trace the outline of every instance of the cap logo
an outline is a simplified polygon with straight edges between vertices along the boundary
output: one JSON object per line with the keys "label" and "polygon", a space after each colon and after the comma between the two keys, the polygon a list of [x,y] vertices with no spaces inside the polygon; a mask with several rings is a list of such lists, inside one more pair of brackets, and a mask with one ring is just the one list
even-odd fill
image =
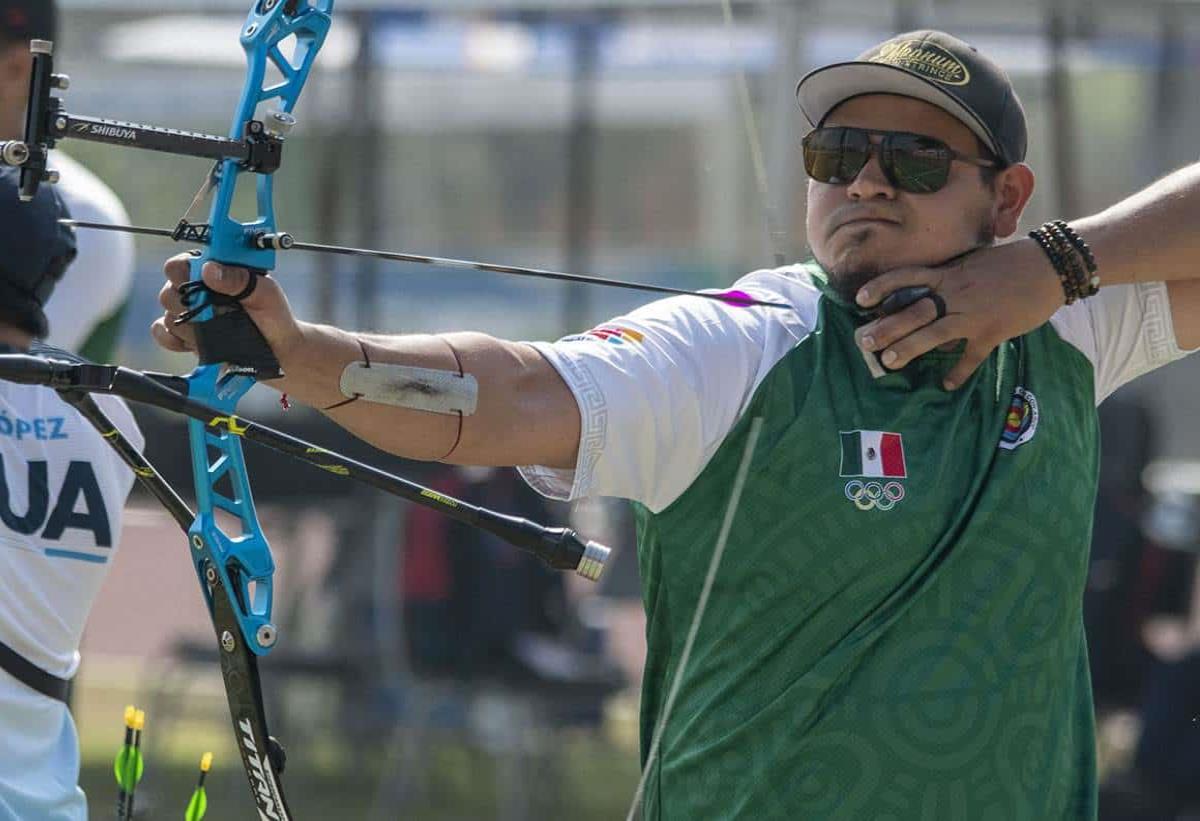
{"label": "cap logo", "polygon": [[960,60],[948,51],[938,45],[918,40],[885,43],[878,52],[869,62],[891,65],[908,70],[945,85],[964,86],[970,82],[970,73]]}

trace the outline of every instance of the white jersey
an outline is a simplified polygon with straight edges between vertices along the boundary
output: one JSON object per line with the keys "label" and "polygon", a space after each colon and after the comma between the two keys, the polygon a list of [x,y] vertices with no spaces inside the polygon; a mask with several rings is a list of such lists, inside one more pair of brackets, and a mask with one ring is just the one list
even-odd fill
{"label": "white jersey", "polygon": [[[101,322],[112,316],[126,301],[132,285],[134,262],[134,239],[128,234],[79,228],[76,238],[78,256],[66,271],[44,309],[50,325],[46,344],[70,351],[78,351]],[[121,202],[108,186],[84,166],[61,151],[51,153],[49,166],[62,174],[57,187],[73,219],[126,225],[131,221]]]}
{"label": "white jersey", "polygon": [[[78,649],[88,614],[117,550],[125,501],[135,478],[97,431],[53,390],[0,382],[0,640],[45,671],[60,677],[71,678],[80,663]],[[78,788],[78,744],[73,722],[65,704],[38,693],[0,670],[0,734],[5,754],[0,757],[0,819],[68,819],[82,821],[87,817],[85,797]],[[99,406],[140,451],[144,441],[126,404],[113,396],[96,396]]]}
{"label": "white jersey", "polygon": [[[660,300],[582,334],[569,336],[555,343],[530,342],[553,365],[575,395],[581,415],[581,439],[575,469],[566,471],[527,465],[521,475],[538,491],[557,500],[607,495],[643,502],[653,513],[665,509],[693,483],[742,414],[760,384],[784,356],[814,331],[821,295],[804,265],[750,273],[733,287],[760,300],[789,303],[794,309],[737,307],[720,301],[683,297]],[[1081,351],[1094,366],[1096,404],[1126,382],[1185,355],[1176,344],[1167,289],[1163,282],[1103,288],[1097,296],[1061,309],[1049,320],[1062,339]]]}

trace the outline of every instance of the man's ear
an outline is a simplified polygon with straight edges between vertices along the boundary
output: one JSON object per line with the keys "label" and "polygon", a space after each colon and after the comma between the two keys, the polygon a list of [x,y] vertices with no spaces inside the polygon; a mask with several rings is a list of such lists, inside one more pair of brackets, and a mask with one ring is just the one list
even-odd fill
{"label": "man's ear", "polygon": [[1017,230],[1021,216],[1033,193],[1035,186],[1035,177],[1031,168],[1023,163],[1017,163],[999,172],[994,182],[994,189],[997,195],[993,217],[996,237],[1002,239],[1013,235]]}

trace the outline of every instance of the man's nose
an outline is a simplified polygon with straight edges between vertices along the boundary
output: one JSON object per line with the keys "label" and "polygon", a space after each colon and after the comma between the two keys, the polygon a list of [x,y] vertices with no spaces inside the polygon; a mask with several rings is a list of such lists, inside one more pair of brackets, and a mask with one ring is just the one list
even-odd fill
{"label": "man's nose", "polygon": [[855,178],[847,187],[847,196],[856,200],[880,198],[891,199],[895,197],[896,192],[894,187],[883,170],[879,158],[879,151],[877,146],[866,164]]}

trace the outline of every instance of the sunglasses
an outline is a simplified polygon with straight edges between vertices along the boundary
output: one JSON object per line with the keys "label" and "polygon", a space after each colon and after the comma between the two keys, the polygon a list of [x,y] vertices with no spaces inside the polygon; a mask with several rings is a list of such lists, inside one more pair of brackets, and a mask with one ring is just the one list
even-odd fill
{"label": "sunglasses", "polygon": [[[805,136],[802,141],[805,170],[812,179],[823,183],[846,185],[855,180],[874,153],[878,156],[882,170],[891,184],[900,190],[918,194],[935,192],[946,186],[953,160],[981,167],[999,167],[993,160],[961,154],[939,140],[927,136],[903,132],[879,131],[848,127],[824,127],[816,129]],[[877,143],[871,140],[875,135],[881,138]]]}

